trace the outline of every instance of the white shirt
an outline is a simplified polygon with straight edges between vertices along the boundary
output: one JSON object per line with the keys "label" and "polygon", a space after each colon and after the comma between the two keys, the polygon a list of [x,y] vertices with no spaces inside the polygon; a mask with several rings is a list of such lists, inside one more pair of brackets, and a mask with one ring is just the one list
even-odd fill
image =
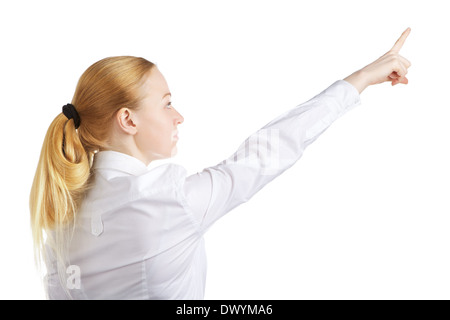
{"label": "white shirt", "polygon": [[[75,275],[79,277],[69,288],[73,298],[80,299],[203,299],[206,279],[206,259],[203,235],[214,222],[237,206],[247,201],[259,190],[294,164],[301,156],[305,148],[311,143],[338,118],[360,103],[359,92],[345,80],[339,80],[310,100],[280,115],[248,138],[230,158],[190,176],[182,166],[170,163],[149,169],[142,161],[125,154],[112,151],[103,151],[96,154],[92,168],[95,175],[94,187],[88,191],[77,216],[77,222],[69,253],[71,269],[67,271],[68,276]],[[59,283],[54,259],[48,258],[46,280],[49,299],[62,299],[66,297]]]}

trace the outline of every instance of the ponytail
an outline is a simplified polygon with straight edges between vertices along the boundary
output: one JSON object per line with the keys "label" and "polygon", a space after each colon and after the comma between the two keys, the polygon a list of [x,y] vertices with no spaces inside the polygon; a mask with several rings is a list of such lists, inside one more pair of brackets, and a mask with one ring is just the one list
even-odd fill
{"label": "ponytail", "polygon": [[[76,131],[74,121],[67,119],[65,115],[61,113],[51,123],[44,140],[39,161],[30,194],[31,225],[33,238],[35,245],[35,255],[38,263],[44,254],[44,231],[57,230],[63,230],[70,226],[73,221],[87,187],[90,174],[90,158],[83,147]],[[47,231],[47,242],[54,251],[57,257],[62,258],[64,249],[62,246],[64,242],[56,233],[52,239]]]}

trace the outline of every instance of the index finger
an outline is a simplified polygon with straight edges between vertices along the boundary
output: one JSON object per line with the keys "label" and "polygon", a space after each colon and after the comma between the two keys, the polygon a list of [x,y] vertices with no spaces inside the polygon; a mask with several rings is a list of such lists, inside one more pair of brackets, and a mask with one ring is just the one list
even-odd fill
{"label": "index finger", "polygon": [[402,34],[400,37],[396,42],[392,48],[391,51],[399,52],[403,45],[406,39],[410,33],[411,29],[411,28],[408,27]]}

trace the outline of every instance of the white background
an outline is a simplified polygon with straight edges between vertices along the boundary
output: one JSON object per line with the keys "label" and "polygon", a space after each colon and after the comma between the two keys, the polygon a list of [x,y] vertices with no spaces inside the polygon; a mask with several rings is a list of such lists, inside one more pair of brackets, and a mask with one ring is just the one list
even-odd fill
{"label": "white background", "polygon": [[178,156],[165,161],[182,164],[191,174],[216,164],[230,156],[248,136],[280,114],[309,99],[333,83],[371,62],[389,50],[403,31],[410,26],[412,31],[401,53],[412,62],[408,86],[384,84],[369,88],[361,94],[362,105],[340,118],[312,145],[295,165],[265,187],[248,202],[235,209],[213,226],[206,235],[208,262],[206,299],[450,299],[450,216],[449,88],[450,26],[447,1],[261,1],[79,1],[4,1],[0,3],[1,56],[0,63],[2,168],[0,214],[0,299],[44,299],[44,292],[34,265],[29,223],[28,196],[46,130],[63,105],[71,101],[79,76],[92,63],[107,56],[122,55],[142,56],[156,63],[168,82],[174,105],[186,120],[179,128]]}

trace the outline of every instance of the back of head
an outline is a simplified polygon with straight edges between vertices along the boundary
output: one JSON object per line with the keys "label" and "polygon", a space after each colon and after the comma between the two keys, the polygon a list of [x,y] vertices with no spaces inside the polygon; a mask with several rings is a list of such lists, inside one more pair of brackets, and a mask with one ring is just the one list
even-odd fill
{"label": "back of head", "polygon": [[31,190],[29,203],[31,218],[31,225],[37,262],[41,260],[44,253],[44,233],[47,238],[47,245],[51,248],[58,259],[64,260],[64,252],[68,237],[66,232],[73,222],[84,195],[90,184],[92,160],[95,153],[100,150],[108,148],[108,136],[114,116],[119,109],[125,106],[131,109],[136,108],[139,100],[138,89],[144,76],[156,65],[143,58],[128,56],[117,56],[103,59],[93,64],[82,74],[77,85],[71,104],[75,107],[80,119],[79,128],[75,126],[74,120],[68,119],[63,113],[59,113],[50,125],[44,140],[37,168]]}

